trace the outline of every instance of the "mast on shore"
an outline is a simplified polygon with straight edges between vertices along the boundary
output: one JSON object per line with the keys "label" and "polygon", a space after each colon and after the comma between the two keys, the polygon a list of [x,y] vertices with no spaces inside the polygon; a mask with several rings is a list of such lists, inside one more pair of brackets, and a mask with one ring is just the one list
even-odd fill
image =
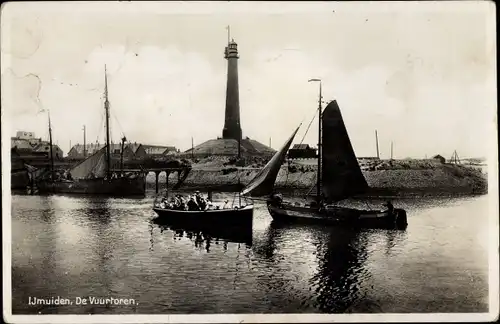
{"label": "mast on shore", "polygon": [[105,93],[104,91],[105,99],[105,104],[104,102],[106,117],[106,121],[105,125],[106,129],[106,155],[107,161],[106,172],[108,180],[112,179],[111,178],[111,174],[110,170],[111,166],[110,146],[110,142],[109,121],[109,103],[108,96],[107,79],[107,75],[106,64],[105,67]]}
{"label": "mast on shore", "polygon": [[86,127],[87,126],[83,125],[83,152],[84,160],[87,156],[86,143]]}
{"label": "mast on shore", "polygon": [[[123,176],[124,166],[123,161],[124,147],[126,139],[126,138],[124,135],[123,138],[121,140],[121,148],[120,165],[121,173]],[[167,179],[168,177],[168,172],[167,174]],[[167,180],[168,182],[168,179]]]}
{"label": "mast on shore", "polygon": [[318,111],[318,122],[319,126],[318,131],[318,155],[317,176],[317,188],[316,199],[318,203],[321,201],[321,166],[322,160],[321,162],[322,146],[322,84],[321,79],[311,79],[307,82],[319,82],[320,84],[319,88]]}
{"label": "mast on shore", "polygon": [[50,151],[51,169],[51,180],[54,181],[54,164],[53,151],[53,147],[52,132],[50,116],[50,112],[48,112],[49,130],[49,137]]}
{"label": "mast on shore", "polygon": [[376,143],[376,147],[377,159],[380,159],[379,150],[378,135],[378,133],[376,129],[375,131]]}

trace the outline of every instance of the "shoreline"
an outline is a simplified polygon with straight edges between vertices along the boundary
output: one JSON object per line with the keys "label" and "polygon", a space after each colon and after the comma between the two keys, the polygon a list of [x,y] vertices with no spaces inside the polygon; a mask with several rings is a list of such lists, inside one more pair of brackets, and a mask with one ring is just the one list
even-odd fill
{"label": "shoreline", "polygon": [[[394,197],[466,195],[480,195],[488,193],[488,181],[486,173],[468,166],[448,164],[428,163],[408,166],[404,165],[395,165],[393,169],[371,170],[362,171],[370,189],[360,197]],[[204,168],[194,166],[178,190],[183,191],[196,190],[238,192],[259,172],[260,168],[240,168],[231,166]],[[275,190],[288,194],[303,196],[309,192],[315,196],[316,170],[315,166],[309,166],[291,171],[288,166],[282,166],[275,183]],[[149,175],[146,180],[148,189],[155,190],[155,175]],[[165,191],[166,178],[163,172],[159,177],[159,191]],[[171,190],[175,181],[175,175],[169,175],[169,190]]]}

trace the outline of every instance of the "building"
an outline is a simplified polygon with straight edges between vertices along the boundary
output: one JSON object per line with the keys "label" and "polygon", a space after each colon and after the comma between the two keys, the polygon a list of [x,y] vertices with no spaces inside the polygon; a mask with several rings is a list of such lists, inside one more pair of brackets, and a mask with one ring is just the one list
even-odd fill
{"label": "building", "polygon": [[[34,132],[19,131],[16,133],[16,137],[11,137],[11,149],[16,151],[15,152],[19,155],[28,159],[31,157],[43,157],[50,158],[50,144],[48,141],[44,141],[40,138],[36,138]],[[63,152],[59,146],[53,144],[52,147],[54,158],[58,160],[63,158]]]}
{"label": "building", "polygon": [[438,154],[438,155],[433,156],[432,159],[436,161],[437,161],[442,164],[446,163],[446,159],[442,156]]}
{"label": "building", "polygon": [[70,159],[76,159],[74,160],[83,159],[91,155],[95,154],[99,149],[103,147],[103,146],[104,145],[91,143],[92,144],[86,144],[85,146],[86,150],[84,153],[84,146],[81,144],[77,144],[72,147],[68,153],[67,158]]}
{"label": "building", "polygon": [[294,144],[292,148],[288,150],[288,156],[290,159],[303,158],[313,158],[317,157],[317,151],[315,148],[311,148],[308,144]]}
{"label": "building", "polygon": [[140,143],[133,142],[135,143],[131,143],[127,145],[132,151],[134,154],[135,157],[138,149],[141,145]]}
{"label": "building", "polygon": [[35,136],[34,132],[18,131],[16,133],[16,138],[23,140],[32,140],[36,139]]}
{"label": "building", "polygon": [[[71,160],[81,160],[94,154],[101,149],[105,147],[105,144],[94,143],[90,143],[85,145],[79,144],[74,145],[68,153],[67,158]],[[110,148],[111,156],[117,158],[121,158],[121,153],[122,149],[121,144],[110,144]],[[134,158],[135,155],[132,149],[129,145],[125,145],[123,151],[123,156],[124,160]]]}
{"label": "building", "polygon": [[28,154],[32,152],[34,147],[34,145],[32,146],[29,141],[13,137],[12,136],[11,141],[11,148],[16,151],[19,155],[21,155],[25,153]]}
{"label": "building", "polygon": [[201,158],[211,156],[237,156],[250,157],[254,156],[269,157],[273,155],[276,151],[267,146],[247,137],[243,138],[240,122],[239,82],[238,79],[238,62],[239,56],[236,42],[232,39],[225,48],[225,53],[224,57],[227,61],[227,79],[225,109],[225,117],[224,126],[222,132],[222,138],[212,139],[206,141],[182,153],[184,157],[188,158],[192,157],[197,158]]}
{"label": "building", "polygon": [[[38,155],[43,155],[49,157],[50,157],[50,143],[42,141],[38,145],[34,147],[33,153],[37,154]],[[63,159],[63,152],[57,145],[53,145],[52,151],[54,159],[59,160]]]}
{"label": "building", "polygon": [[173,146],[148,145],[140,144],[137,148],[134,153],[136,158],[157,157],[165,156],[170,153],[176,153],[177,149]]}

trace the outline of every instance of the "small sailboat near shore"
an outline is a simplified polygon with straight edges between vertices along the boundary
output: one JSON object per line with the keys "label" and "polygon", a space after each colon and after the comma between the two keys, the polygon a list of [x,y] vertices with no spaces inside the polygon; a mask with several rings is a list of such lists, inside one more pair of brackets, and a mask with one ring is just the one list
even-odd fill
{"label": "small sailboat near shore", "polygon": [[[235,227],[244,226],[252,226],[253,220],[253,211],[254,207],[253,202],[246,194],[258,190],[262,191],[263,188],[271,188],[286,157],[286,154],[300,126],[299,126],[281,148],[261,170],[243,190],[237,193],[232,205],[221,206],[205,207],[190,209],[188,205],[191,198],[196,202],[200,197],[198,192],[186,201],[182,201],[184,197],[179,196],[173,197],[169,201],[167,197],[163,197],[161,202],[155,199],[153,210],[161,217],[173,219],[180,218],[185,222],[198,223],[207,223],[213,226]],[[267,190],[266,195],[272,192]],[[211,198],[209,193],[209,203]],[[235,204],[236,199],[239,201]]]}
{"label": "small sailboat near shore", "polygon": [[[339,206],[338,202],[366,192],[369,187],[361,171],[353,149],[338,105],[336,101],[330,102],[322,113],[321,94],[321,86],[318,112],[319,116],[319,145],[316,190],[316,198],[314,202],[303,204],[284,201],[282,195],[276,192],[268,196],[267,207],[270,214],[275,221],[286,222],[302,222],[346,225],[355,227],[382,228],[406,228],[407,224],[406,210],[400,209],[395,209],[389,201],[386,210],[363,210]],[[274,186],[275,179],[262,183],[248,186],[241,194],[256,194],[268,192],[269,188],[264,187]]]}
{"label": "small sailboat near shore", "polygon": [[146,188],[146,175],[142,172],[136,173],[112,172],[111,167],[110,133],[109,128],[110,110],[108,97],[107,78],[107,74],[105,70],[105,100],[104,104],[106,121],[105,125],[106,129],[106,145],[98,151],[73,167],[68,171],[66,177],[58,177],[54,169],[54,161],[52,149],[52,130],[49,117],[49,129],[50,151],[51,167],[50,172],[36,182],[38,193],[53,193],[76,194],[102,195],[122,197],[125,196],[144,196]]}

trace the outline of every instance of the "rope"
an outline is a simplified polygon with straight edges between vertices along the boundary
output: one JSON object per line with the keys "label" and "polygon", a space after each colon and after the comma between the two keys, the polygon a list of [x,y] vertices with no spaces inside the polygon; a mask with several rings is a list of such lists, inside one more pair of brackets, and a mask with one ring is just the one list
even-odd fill
{"label": "rope", "polygon": [[317,111],[315,111],[315,112],[312,119],[311,120],[307,128],[305,133],[304,134],[300,143],[301,144],[302,144],[304,140],[306,135],[307,135],[308,131],[310,128],[310,127],[316,116]]}
{"label": "rope", "polygon": [[120,123],[117,117],[115,116],[117,115],[112,114],[112,115],[117,123],[122,136],[120,137],[126,137],[125,132],[124,134],[123,128]]}
{"label": "rope", "polygon": [[[315,118],[317,112],[316,110],[304,134],[300,143],[301,144],[302,144],[309,130],[311,125]],[[290,169],[290,163],[288,163],[287,171],[286,176],[285,185],[289,184],[288,183]],[[291,183],[290,182],[290,186],[292,186],[298,182],[300,177]],[[311,189],[307,192],[309,193],[312,189]]]}
{"label": "rope", "polygon": [[101,130],[96,133],[98,134],[97,137],[96,141],[98,144],[99,140],[99,137],[104,125],[104,116],[105,115],[101,114],[101,121],[99,125],[99,130]]}

